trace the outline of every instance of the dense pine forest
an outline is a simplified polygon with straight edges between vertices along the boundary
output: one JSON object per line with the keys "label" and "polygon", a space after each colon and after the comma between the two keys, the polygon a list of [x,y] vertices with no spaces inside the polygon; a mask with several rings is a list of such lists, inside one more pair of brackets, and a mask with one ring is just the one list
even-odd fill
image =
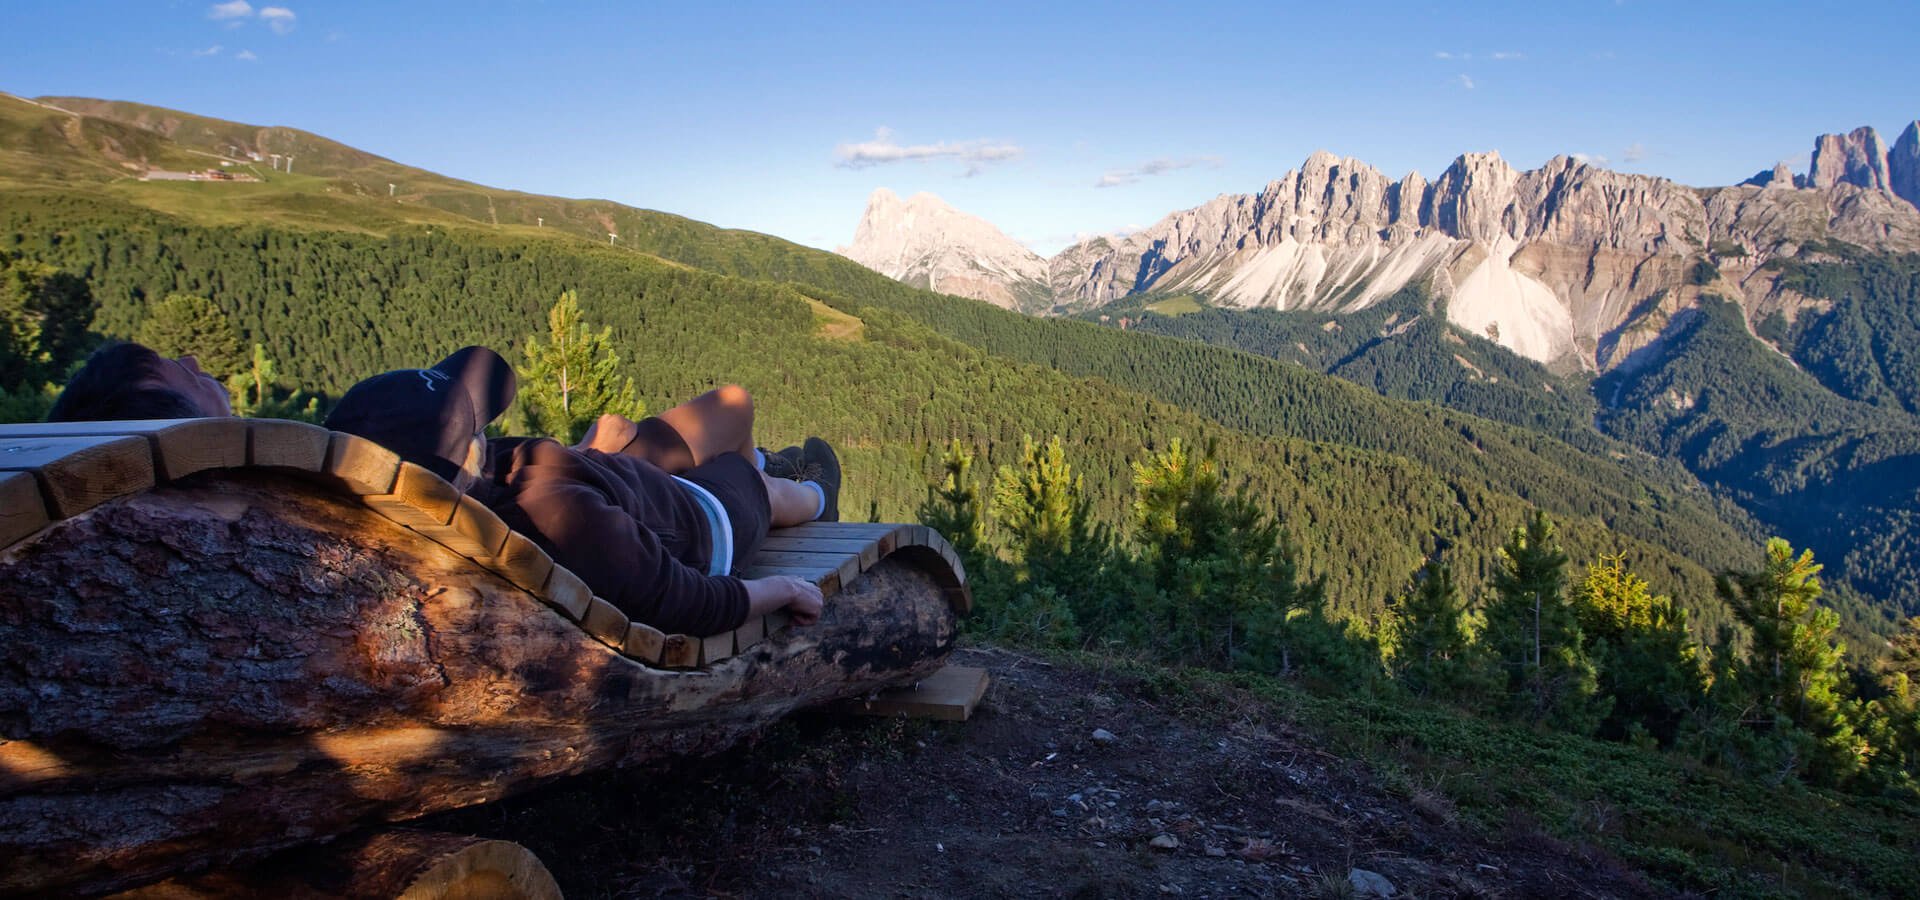
{"label": "dense pine forest", "polygon": [[[0,179],[0,416],[19,421],[43,414],[54,386],[102,339],[131,338],[202,357],[248,414],[316,417],[354,380],[480,342],[502,350],[528,380],[508,430],[559,434],[579,426],[540,402],[557,332],[581,335],[604,376],[593,407],[637,414],[730,381],[754,392],[762,442],[775,447],[817,433],[841,446],[850,479],[840,507],[852,517],[926,521],[950,536],[966,558],[980,599],[973,637],[1065,653],[1119,656],[1286,692],[1342,733],[1490,756],[1455,774],[1486,792],[1519,791],[1531,764],[1581,768],[1624,806],[1680,816],[1667,773],[1697,786],[1730,777],[1744,810],[1781,798],[1835,820],[1727,824],[1755,848],[1696,847],[1657,828],[1621,845],[1637,861],[1692,889],[1752,886],[1739,871],[1779,852],[1811,870],[1802,886],[1907,892],[1920,767],[1920,628],[1889,616],[1890,601],[1913,611],[1912,510],[1879,500],[1918,490],[1914,342],[1920,338],[1920,260],[1847,260],[1791,264],[1807,294],[1835,299],[1822,315],[1760,326],[1799,366],[1748,340],[1738,316],[1712,304],[1674,332],[1675,350],[1658,363],[1583,386],[1448,328],[1419,291],[1343,318],[1114,309],[1108,322],[1034,319],[900,285],[835,256],[659,213],[446,185],[388,206],[361,182],[417,171],[305,136],[316,172],[216,202],[202,185],[137,186],[51,163]],[[1824,855],[1847,815],[1872,827],[1856,873]],[[35,161],[54,138],[0,116],[0,155]],[[86,120],[95,137],[158,156],[174,145],[128,125]],[[540,209],[568,228],[493,224]],[[1488,807],[1545,807],[1537,798],[1498,796]],[[588,228],[618,228],[620,244],[593,239]],[[211,142],[229,123],[198,120]]]}

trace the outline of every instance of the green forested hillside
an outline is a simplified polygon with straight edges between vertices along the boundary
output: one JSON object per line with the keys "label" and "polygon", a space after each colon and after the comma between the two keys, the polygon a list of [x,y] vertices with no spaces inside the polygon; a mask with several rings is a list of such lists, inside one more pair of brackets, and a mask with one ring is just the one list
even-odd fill
{"label": "green forested hillside", "polygon": [[1590,452],[1619,450],[1593,429],[1594,403],[1581,381],[1562,378],[1482,337],[1453,328],[1422,287],[1410,286],[1364,310],[1341,314],[1300,311],[1249,310],[1199,306],[1177,316],[1154,313],[1163,306],[1149,297],[1133,298],[1078,318],[1116,325],[1124,317],[1129,330],[1189,339],[1291,362],[1369,387],[1386,396],[1435,403],[1478,416],[1542,431]]}
{"label": "green forested hillside", "polygon": [[[1702,477],[1729,490],[1783,534],[1840,564],[1855,586],[1909,614],[1920,609],[1920,517],[1920,422],[1907,413],[1882,371],[1899,364],[1905,347],[1896,343],[1876,357],[1874,337],[1850,345],[1838,336],[1872,334],[1858,323],[1858,301],[1843,301],[1826,314],[1806,314],[1790,347],[1807,365],[1801,368],[1750,337],[1738,306],[1716,301],[1670,326],[1662,353],[1650,364],[1614,373],[1595,384],[1596,393],[1609,399],[1600,422],[1609,432],[1684,462]],[[1913,382],[1895,376],[1890,382],[1909,390]],[[1888,329],[1880,334],[1897,342],[1902,335]],[[1850,346],[1867,350],[1856,356],[1845,351]]]}
{"label": "green forested hillside", "polygon": [[[1712,600],[1707,567],[1752,545],[1736,531],[1704,516],[1697,503],[1651,491],[1582,501],[1567,474],[1508,438],[1501,426],[1427,407],[1405,406],[1356,388],[1276,394],[1294,423],[1312,423],[1324,433],[1312,441],[1242,432],[1115,380],[1079,377],[1001,357],[939,335],[909,315],[824,291],[700,272],[616,248],[462,230],[402,228],[385,237],[334,231],[193,225],[105,198],[12,192],[0,214],[0,249],[60,266],[88,279],[100,304],[95,330],[108,335],[133,333],[151,300],[175,291],[209,296],[230,314],[246,341],[263,343],[290,382],[333,393],[370,371],[411,364],[469,342],[514,349],[562,290],[577,288],[589,317],[610,325],[652,408],[724,380],[741,381],[756,393],[769,441],[793,441],[811,430],[845,442],[854,472],[847,507],[903,518],[920,499],[929,470],[924,449],[956,437],[983,449],[991,466],[1013,461],[1022,434],[1066,436],[1103,519],[1124,523],[1132,460],[1174,438],[1218,439],[1226,468],[1283,518],[1302,546],[1307,572],[1326,575],[1339,608],[1370,611],[1397,592],[1440,539],[1461,545],[1463,582],[1478,585],[1501,535],[1535,502],[1562,501],[1567,544],[1583,555],[1624,548],[1660,586],[1699,608],[1702,625],[1723,620]],[[864,326],[855,340],[817,335],[811,300],[823,300],[859,315]],[[1096,327],[1009,317],[1000,324],[1105,341],[1140,341]],[[1482,460],[1495,454],[1529,468],[1532,483],[1509,482]],[[1694,528],[1696,557],[1675,550],[1666,539]],[[1186,342],[1155,340],[1156,349],[1226,353]],[[1428,447],[1427,459],[1382,450]],[[1333,443],[1345,430],[1363,449]],[[1229,353],[1244,366],[1277,364]]]}

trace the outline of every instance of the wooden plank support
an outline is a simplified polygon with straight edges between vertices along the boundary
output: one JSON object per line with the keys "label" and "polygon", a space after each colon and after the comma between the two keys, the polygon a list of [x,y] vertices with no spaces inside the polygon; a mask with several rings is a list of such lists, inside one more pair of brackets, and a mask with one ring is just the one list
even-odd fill
{"label": "wooden plank support", "polygon": [[321,471],[326,462],[331,435],[327,430],[307,423],[284,420],[255,420],[247,420],[248,437],[247,460],[251,466],[282,468],[311,472]]}
{"label": "wooden plank support", "polygon": [[694,668],[700,664],[701,640],[687,635],[673,634],[665,637],[660,664],[666,668]]}
{"label": "wooden plank support", "polygon": [[50,518],[37,481],[30,472],[6,472],[0,474],[0,549],[8,546],[39,531],[50,523]]}
{"label": "wooden plank support", "polygon": [[446,525],[431,525],[411,526],[414,530],[432,539],[458,554],[476,559],[492,558],[500,554],[512,530],[491,510],[471,496],[460,495],[453,509],[451,519]]}
{"label": "wooden plank support", "polygon": [[584,619],[594,598],[590,590],[581,578],[556,562],[544,587],[537,594],[543,601],[563,612],[569,619],[578,622]]}
{"label": "wooden plank support", "polygon": [[402,461],[396,454],[375,442],[346,433],[333,432],[329,444],[328,455],[322,471],[327,475],[345,484],[349,490],[358,496],[391,494]]}
{"label": "wooden plank support", "polygon": [[147,440],[137,436],[98,436],[86,437],[0,438],[0,471],[34,472],[51,517],[68,518],[106,501],[151,487],[155,482],[153,453]]}
{"label": "wooden plank support", "polygon": [[765,621],[763,617],[749,616],[745,624],[735,631],[736,653],[743,653],[749,648],[763,640],[766,635],[765,626]]}
{"label": "wooden plank support", "polygon": [[623,652],[628,656],[652,665],[660,665],[667,635],[657,629],[643,623],[631,622],[624,643]]}
{"label": "wooden plank support", "polygon": [[728,631],[698,639],[701,643],[701,665],[713,665],[735,655],[734,632]]}
{"label": "wooden plank support", "polygon": [[912,686],[882,692],[871,698],[846,700],[842,708],[855,714],[877,716],[895,716],[943,721],[967,721],[984,695],[990,680],[984,668],[948,665]]}
{"label": "wooden plank support", "polygon": [[447,528],[463,495],[450,484],[419,465],[403,461],[398,467],[392,490],[385,494],[362,496],[361,501],[389,519],[438,539],[435,530]]}
{"label": "wooden plank support", "polygon": [[618,650],[623,650],[631,622],[623,612],[609,602],[597,596],[592,598],[589,608],[581,624],[584,629],[595,638]]}
{"label": "wooden plank support", "polygon": [[505,544],[497,555],[475,560],[530,593],[538,595],[548,582],[555,564],[549,556],[532,540],[516,532],[509,534]]}
{"label": "wooden plank support", "polygon": [[5,426],[3,433],[10,437],[64,437],[134,435],[146,438],[153,446],[157,480],[175,480],[208,469],[241,467],[247,464],[247,428],[245,420],[232,417],[182,419],[30,423]]}

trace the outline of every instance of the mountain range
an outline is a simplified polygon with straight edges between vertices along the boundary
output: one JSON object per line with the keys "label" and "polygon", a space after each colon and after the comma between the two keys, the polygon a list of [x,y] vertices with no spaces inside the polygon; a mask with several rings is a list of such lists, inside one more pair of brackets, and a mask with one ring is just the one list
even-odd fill
{"label": "mountain range", "polygon": [[898,280],[1028,313],[1061,314],[1100,308],[1129,297],[1192,295],[1219,307],[1346,313],[1367,309],[1412,284],[1443,303],[1447,320],[1529,359],[1567,371],[1606,372],[1628,363],[1705,295],[1733,300],[1756,323],[1778,312],[1788,322],[1827,303],[1794,290],[1769,263],[1835,241],[1878,252],[1920,249],[1920,122],[1915,122],[1889,148],[1871,127],[1816,139],[1809,172],[1797,176],[1781,164],[1733,187],[1691,188],[1660,177],[1614,172],[1567,155],[1536,169],[1520,172],[1494,152],[1464,154],[1431,183],[1416,171],[1395,181],[1363,162],[1321,151],[1256,193],[1223,195],[1128,235],[1090,238],[1044,259],[984,222],[923,193],[903,201],[884,188],[875,192],[844,255]]}

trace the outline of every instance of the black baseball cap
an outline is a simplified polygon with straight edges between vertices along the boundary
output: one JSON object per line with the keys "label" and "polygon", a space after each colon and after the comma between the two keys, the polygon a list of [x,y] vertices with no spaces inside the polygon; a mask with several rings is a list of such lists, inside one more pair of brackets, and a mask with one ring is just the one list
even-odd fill
{"label": "black baseball cap", "polygon": [[472,345],[455,352],[431,368],[394,370],[365,379],[350,388],[326,419],[326,428],[368,438],[451,482],[466,460],[472,439],[508,408],[517,393],[516,378],[511,366],[493,350]]}

